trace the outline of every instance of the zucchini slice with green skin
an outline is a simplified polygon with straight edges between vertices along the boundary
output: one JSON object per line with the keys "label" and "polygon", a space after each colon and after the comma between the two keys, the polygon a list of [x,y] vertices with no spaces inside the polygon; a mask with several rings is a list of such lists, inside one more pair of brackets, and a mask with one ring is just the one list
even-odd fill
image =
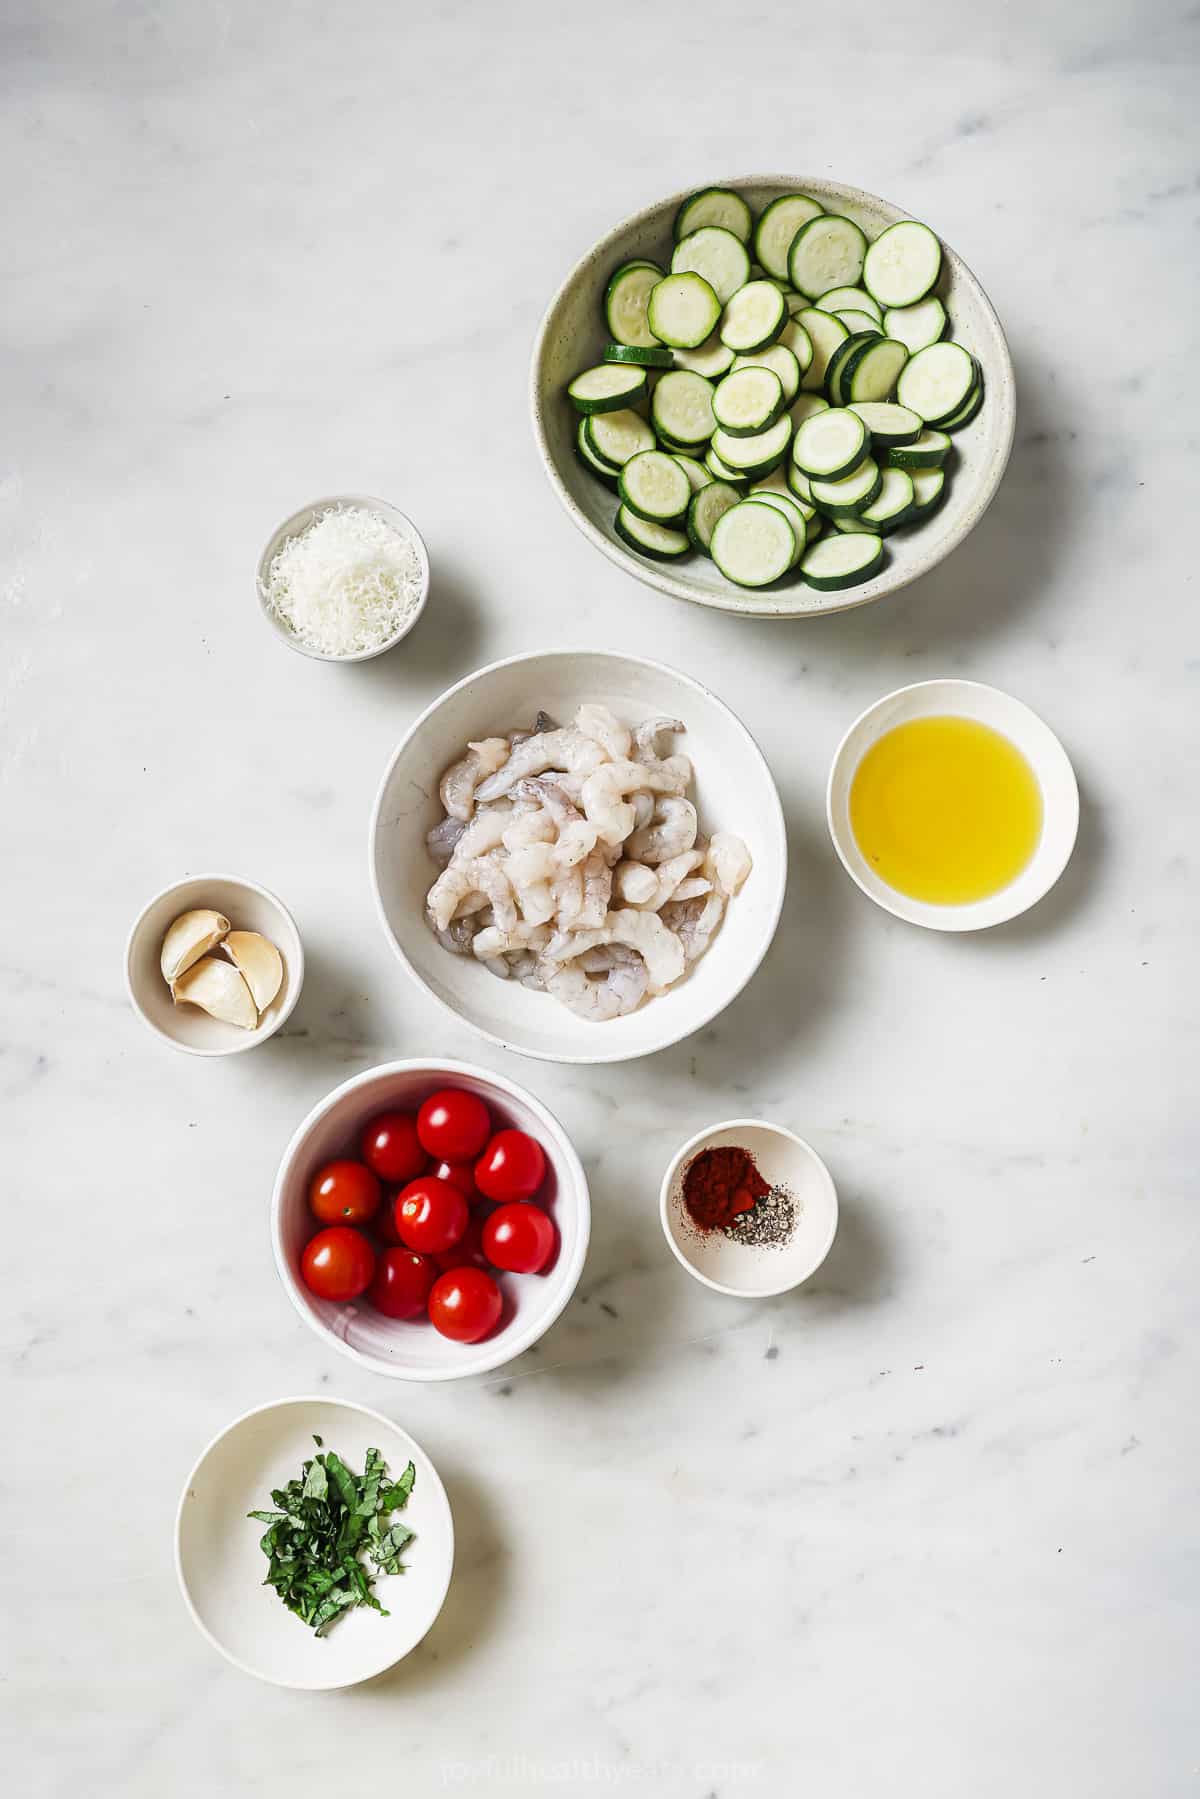
{"label": "zucchini slice with green skin", "polygon": [[790,317],[778,339],[778,344],[791,350],[797,360],[801,376],[809,369],[814,357],[814,346],[808,333],[795,317]]}
{"label": "zucchini slice with green skin", "polygon": [[732,468],[721,459],[710,445],[704,456],[704,465],[714,478],[736,488],[740,496],[748,484],[748,477],[741,471]]}
{"label": "zucchini slice with green skin", "polygon": [[857,309],[843,308],[835,314],[853,335],[861,334],[865,332],[882,330],[881,323],[874,313],[867,313]]}
{"label": "zucchini slice with green skin", "polygon": [[778,287],[770,280],[748,282],[734,294],[725,306],[718,332],[722,342],[739,354],[766,348],[780,336],[788,322],[789,317],[784,299]]}
{"label": "zucchini slice with green skin", "polygon": [[917,413],[928,424],[938,426],[964,408],[978,382],[978,371],[973,358],[963,347],[953,342],[939,342],[919,351],[908,361],[899,378],[896,395],[898,401]]}
{"label": "zucchini slice with green skin", "polygon": [[614,272],[606,287],[603,311],[610,338],[616,343],[647,348],[652,347],[656,340],[648,324],[647,309],[649,295],[656,283],[662,280],[664,272],[658,265],[647,260],[637,260],[622,265]]}
{"label": "zucchini slice with green skin", "polygon": [[627,364],[650,369],[670,369],[674,363],[674,353],[668,348],[657,344],[652,346],[628,345],[610,341],[603,350],[603,362],[614,364]]}
{"label": "zucchini slice with green skin", "polygon": [[733,190],[712,187],[697,191],[683,202],[676,214],[673,227],[673,237],[676,242],[706,226],[719,227],[730,231],[744,243],[749,243],[753,227],[753,215],[747,202]]}
{"label": "zucchini slice with green skin", "polygon": [[859,310],[867,313],[873,317],[877,325],[883,326],[882,311],[874,299],[862,286],[840,286],[820,296],[816,303],[819,308],[835,314],[847,309]]}
{"label": "zucchini slice with green skin", "polygon": [[802,392],[791,406],[790,412],[795,432],[810,417],[817,413],[830,410],[829,402],[823,395]]}
{"label": "zucchini slice with green skin", "polygon": [[883,469],[879,491],[871,504],[860,513],[852,516],[841,514],[833,515],[838,530],[852,532],[873,532],[881,536],[887,535],[905,523],[914,515],[915,497],[912,477],[907,471],[893,467]]}
{"label": "zucchini slice with green skin", "polygon": [[826,372],[825,391],[834,407],[845,404],[845,376],[858,358],[872,343],[883,341],[881,333],[877,329],[852,335],[831,356]]}
{"label": "zucchini slice with green skin", "polygon": [[686,349],[678,348],[673,351],[675,367],[692,371],[712,381],[729,371],[735,359],[735,352],[722,342],[715,332],[697,348]]}
{"label": "zucchini slice with green skin", "polygon": [[783,391],[785,404],[791,404],[798,394],[802,372],[794,351],[781,341],[756,352],[735,357],[731,372],[735,373],[747,368],[762,368],[770,370],[778,377]]}
{"label": "zucchini slice with green skin", "polygon": [[914,508],[910,518],[917,520],[923,519],[935,510],[944,498],[946,477],[944,468],[913,471]]}
{"label": "zucchini slice with green skin", "polygon": [[790,497],[791,491],[787,483],[785,467],[781,464],[768,475],[752,483],[751,492],[757,494],[765,492],[776,492]]}
{"label": "zucchini slice with green skin", "polygon": [[694,494],[688,508],[686,528],[687,535],[694,548],[706,556],[710,554],[710,545],[713,532],[719,519],[741,501],[742,495],[739,488],[721,479],[714,479],[703,489]]}
{"label": "zucchini slice with green skin", "polygon": [[811,196],[797,192],[781,196],[769,203],[760,216],[754,234],[754,252],[757,260],[767,274],[779,281],[792,285],[788,269],[788,255],[793,240],[802,227],[823,213],[823,207]]}
{"label": "zucchini slice with green skin", "polygon": [[788,487],[795,497],[808,506],[813,506],[811,483],[810,478],[791,461],[786,465],[785,476]]}
{"label": "zucchini slice with green skin", "polygon": [[950,439],[943,431],[925,428],[913,442],[894,443],[888,447],[888,460],[890,465],[914,471],[940,468],[947,456],[951,447]]}
{"label": "zucchini slice with green skin", "polygon": [[692,492],[691,483],[686,473],[672,455],[660,450],[650,450],[635,455],[620,469],[618,490],[625,507],[643,519],[665,524],[678,520],[687,510]]}
{"label": "zucchini slice with green skin", "polygon": [[713,395],[712,412],[717,425],[731,436],[747,437],[764,431],[778,419],[785,407],[785,393],[779,376],[769,368],[754,366],[736,371],[726,376],[718,385]]}
{"label": "zucchini slice with green skin", "polygon": [[963,428],[971,422],[977,414],[983,402],[984,394],[984,386],[981,375],[974,390],[968,396],[959,410],[949,418],[939,421],[942,432],[951,433]]}
{"label": "zucchini slice with green skin", "polygon": [[874,459],[868,456],[852,473],[838,480],[811,480],[812,501],[818,509],[833,518],[849,514],[858,515],[871,505],[880,493],[882,485],[882,473]]}
{"label": "zucchini slice with green skin", "polygon": [[800,572],[809,585],[820,591],[834,591],[850,587],[871,577],[883,563],[884,551],[882,539],[874,534],[835,534],[822,539],[807,550],[800,566]]}
{"label": "zucchini slice with green skin", "polygon": [[930,293],[938,281],[942,264],[941,243],[928,227],[914,220],[904,220],[887,227],[868,248],[862,270],[862,283],[882,307],[897,308],[915,305]]}
{"label": "zucchini slice with green skin", "polygon": [[644,369],[603,363],[582,372],[569,383],[567,393],[577,411],[585,415],[621,410],[642,397],[646,388],[646,373]]}
{"label": "zucchini slice with green skin", "polygon": [[832,315],[809,305],[792,315],[795,321],[806,333],[813,347],[812,360],[802,376],[802,388],[809,391],[823,391],[829,361],[840,345],[847,341],[849,334],[843,323]]}
{"label": "zucchini slice with green skin", "polygon": [[899,376],[909,359],[907,349],[901,344],[885,337],[877,339],[845,366],[840,377],[841,393],[846,404],[883,402],[887,400],[895,388]]}
{"label": "zucchini slice with green skin", "polygon": [[775,506],[790,523],[796,542],[796,547],[791,566],[795,566],[804,552],[807,541],[807,520],[798,501],[786,493],[754,487],[747,496],[747,500]]}
{"label": "zucchini slice with green skin", "polygon": [[630,547],[641,554],[655,559],[674,560],[686,554],[690,547],[689,540],[684,532],[643,518],[623,504],[619,509],[614,522],[617,535]]}
{"label": "zucchini slice with green skin", "polygon": [[868,457],[869,433],[863,420],[856,414],[842,408],[827,408],[806,419],[798,428],[792,448],[792,460],[799,469],[813,480],[836,481],[852,474]]}
{"label": "zucchini slice with green skin", "polygon": [[649,327],[655,338],[673,348],[696,349],[712,334],[720,317],[721,303],[709,283],[696,272],[680,272],[664,277],[651,290],[647,304],[647,316]]}
{"label": "zucchini slice with green skin", "polygon": [[905,344],[911,355],[939,341],[945,333],[948,321],[944,305],[936,295],[932,295],[912,306],[886,309],[883,315],[883,326],[887,335]]}
{"label": "zucchini slice with green skin", "polygon": [[887,448],[915,443],[922,433],[923,421],[909,409],[892,402],[851,402],[849,408],[862,418],[876,444]]}
{"label": "zucchini slice with green skin", "polygon": [[[727,229],[714,226],[704,226],[676,244],[671,261],[672,274],[679,275],[691,273],[704,279],[712,289],[723,307],[750,278],[750,259],[742,240]],[[651,317],[651,329],[655,328]]]}
{"label": "zucchini slice with green skin", "polygon": [[785,415],[763,432],[737,438],[719,428],[714,432],[711,447],[726,466],[751,481],[767,474],[781,462],[791,440],[792,430],[790,418]]}
{"label": "zucchini slice with green skin", "polygon": [[689,454],[671,451],[670,453],[683,469],[693,493],[710,484],[714,478],[701,462]]}
{"label": "zucchini slice with green skin", "polygon": [[788,266],[788,280],[793,287],[815,298],[839,286],[858,285],[868,245],[864,233],[853,221],[841,215],[826,213],[813,219],[799,230],[790,248]]}
{"label": "zucchini slice with green skin", "polygon": [[649,424],[638,414],[630,409],[617,412],[588,415],[585,421],[585,433],[588,444],[597,457],[618,469],[635,454],[655,447],[654,433]]}
{"label": "zucchini slice with green skin", "polygon": [[611,487],[616,488],[620,470],[619,466],[612,464],[596,454],[587,438],[587,419],[581,418],[578,424],[576,438],[576,449],[579,458],[586,468]]}
{"label": "zucchini slice with green skin", "polygon": [[671,439],[673,447],[684,449],[707,443],[716,427],[713,409],[714,386],[703,377],[692,371],[676,369],[662,375],[655,386],[650,405],[651,421],[658,435]]}
{"label": "zucchini slice with green skin", "polygon": [[746,499],[724,512],[717,522],[710,541],[710,554],[723,575],[742,587],[761,588],[780,578],[793,566],[797,555],[796,533],[790,520],[778,509],[762,500]]}

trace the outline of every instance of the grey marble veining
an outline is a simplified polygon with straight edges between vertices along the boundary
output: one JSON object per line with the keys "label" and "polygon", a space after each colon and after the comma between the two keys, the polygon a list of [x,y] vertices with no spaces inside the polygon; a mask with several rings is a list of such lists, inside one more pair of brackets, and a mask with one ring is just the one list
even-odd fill
{"label": "grey marble veining", "polygon": [[[15,4],[1,20],[4,422],[0,485],[0,711],[5,933],[0,950],[0,1069],[7,1171],[5,1765],[22,1796],[290,1794],[397,1783],[408,1793],[622,1790],[672,1799],[782,1792],[1175,1799],[1196,1786],[1196,722],[1200,667],[1194,566],[1198,9],[1096,4],[742,11],[686,0],[593,12],[548,5]],[[1021,414],[1010,474],[976,535],[926,581],[863,613],[773,628],[685,609],[625,581],[574,532],[541,478],[526,417],[527,358],[541,308],[569,263],[613,221],[656,195],[734,168],[822,171],[899,201],[943,232],[980,276],[1011,336]],[[777,944],[745,997],[700,1036],[647,1063],[589,1071],[519,1063],[447,1024],[390,959],[366,888],[364,834],[378,772],[413,713],[474,664],[553,641],[660,655],[709,682],[754,725],[778,778],[790,822],[792,881]],[[576,1300],[534,1354],[477,1384],[423,1390],[360,1377],[301,1327],[276,1282],[265,1233],[274,1163],[299,1116],[334,1082],[385,1057],[430,1052],[501,1066],[539,1091],[571,1128],[594,1181],[594,1242]],[[382,1682],[329,1700],[275,1692],[238,1676],[193,1631],[175,1591],[169,1536],[179,1486],[201,1444],[234,1413],[269,1397],[319,1388],[380,1406],[412,1428],[447,1477],[461,1553],[446,1611],[420,1651]],[[1054,895],[1014,926],[961,942],[885,918],[842,877],[823,829],[824,773],[845,724],[891,686],[949,672],[995,681],[1045,713],[1076,760],[1085,805],[1077,857]],[[260,877],[294,907],[311,962],[289,1030],[252,1056],[212,1065],[169,1054],[127,1012],[119,967],[126,926],[150,891],[205,865]],[[844,1202],[835,1252],[801,1295],[746,1307],[688,1283],[659,1236],[657,1180],[679,1140],[731,1108],[781,1119],[827,1155]],[[379,492],[419,521],[435,568],[429,613],[398,654],[346,671],[291,657],[260,622],[250,583],[261,541],[299,503],[334,490]]]}

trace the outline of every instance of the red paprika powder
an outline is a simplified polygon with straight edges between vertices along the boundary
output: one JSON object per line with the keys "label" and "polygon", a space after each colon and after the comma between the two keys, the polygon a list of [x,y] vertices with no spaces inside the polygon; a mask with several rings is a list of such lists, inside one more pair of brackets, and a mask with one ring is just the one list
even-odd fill
{"label": "red paprika powder", "polygon": [[699,1153],[686,1168],[683,1185],[684,1204],[693,1221],[702,1229],[720,1229],[729,1226],[738,1215],[748,1211],[771,1190],[760,1174],[751,1155],[741,1147],[729,1145],[710,1148]]}

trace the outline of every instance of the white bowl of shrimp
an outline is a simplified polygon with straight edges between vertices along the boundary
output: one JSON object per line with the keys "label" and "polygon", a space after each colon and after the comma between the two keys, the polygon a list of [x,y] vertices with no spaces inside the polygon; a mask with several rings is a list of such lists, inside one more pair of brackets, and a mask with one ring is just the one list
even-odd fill
{"label": "white bowl of shrimp", "polygon": [[449,688],[412,725],[384,772],[370,824],[370,875],[386,935],[409,974],[445,1008],[491,1042],[533,1058],[572,1064],[615,1062],[656,1053],[703,1027],[736,998],[757,970],[778,926],[786,883],[786,833],[780,800],[767,761],[743,723],[713,694],[694,679],[661,664],[613,652],[557,650],[495,662]]}

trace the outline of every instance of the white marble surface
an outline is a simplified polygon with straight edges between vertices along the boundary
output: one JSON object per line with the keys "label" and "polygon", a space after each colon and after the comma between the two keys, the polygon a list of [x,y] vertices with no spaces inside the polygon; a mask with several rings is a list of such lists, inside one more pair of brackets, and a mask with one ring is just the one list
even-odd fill
{"label": "white marble surface", "polygon": [[[5,1323],[6,1774],[21,1796],[252,1793],[626,1790],[667,1799],[788,1792],[1173,1799],[1196,1785],[1196,1210],[1195,578],[1196,76],[1200,13],[1165,3],[761,9],[743,15],[744,56],[709,0],[638,6],[43,4],[14,0],[4,15],[3,632]],[[930,579],[864,614],[774,629],[689,611],[619,578],[557,511],[537,465],[525,411],[526,359],[540,308],[567,265],[606,225],[654,195],[740,168],[824,171],[899,200],[942,230],[980,274],[1011,334],[1022,413],[1010,475],[978,534]],[[521,1064],[449,1027],[388,956],[367,893],[364,831],[378,772],[413,711],[476,663],[552,641],[645,650],[707,679],[758,731],[784,792],[795,860],[783,928],[761,977],[714,1029],[651,1062],[593,1072]],[[594,1179],[595,1239],[578,1298],[535,1356],[479,1384],[424,1390],[359,1377],[304,1330],[279,1288],[267,1250],[266,1203],[278,1152],[304,1109],[352,1069],[425,1051],[461,1055],[526,1078],[572,1129]],[[251,1403],[305,1389],[359,1397],[409,1425],[445,1473],[460,1532],[460,1567],[442,1620],[413,1659],[375,1686],[320,1700],[259,1687],[222,1663],[192,1629],[174,1588],[170,1525],[181,1480],[209,1434]],[[1056,894],[1024,922],[973,941],[928,936],[884,917],[839,872],[821,821],[824,771],[845,723],[890,686],[946,672],[1003,684],[1046,714],[1074,756],[1085,800],[1079,853]],[[169,1054],[128,1012],[119,968],[126,925],[150,891],[205,865],[260,877],[295,908],[312,960],[294,1029],[259,1053],[214,1065]],[[843,1230],[824,1273],[800,1296],[745,1307],[690,1284],[659,1237],[658,1173],[682,1137],[735,1108],[781,1119],[825,1152],[843,1193]],[[355,488],[393,498],[426,531],[436,576],[429,614],[400,654],[344,672],[289,656],[256,616],[250,577],[260,542],[283,514],[320,492]]]}

